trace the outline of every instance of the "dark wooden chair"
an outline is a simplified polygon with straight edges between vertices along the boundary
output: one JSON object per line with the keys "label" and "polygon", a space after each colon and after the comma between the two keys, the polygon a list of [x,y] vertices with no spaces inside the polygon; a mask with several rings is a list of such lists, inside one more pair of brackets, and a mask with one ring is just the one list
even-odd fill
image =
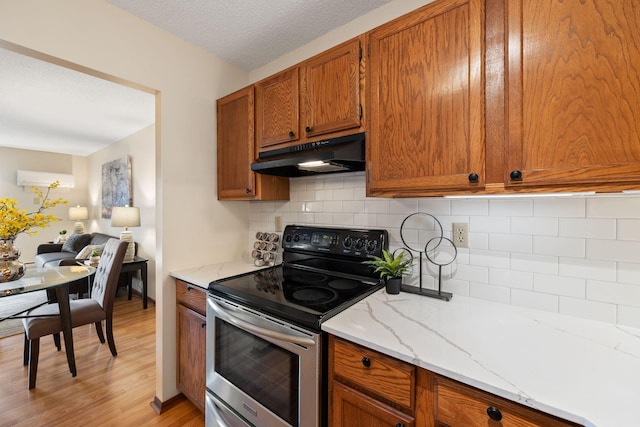
{"label": "dark wooden chair", "polygon": [[[71,300],[70,305],[72,324],[74,328],[82,325],[95,324],[96,332],[101,343],[105,342],[101,321],[105,321],[107,339],[109,347],[113,356],[117,356],[113,335],[112,318],[113,308],[118,281],[124,257],[128,244],[117,239],[110,239],[107,243],[102,254],[93,282],[91,298]],[[58,304],[48,304],[27,312],[30,317],[22,320],[25,332],[24,351],[24,365],[29,365],[29,389],[35,388],[36,381],[40,338],[47,335],[53,335],[59,339],[59,335],[62,329]]]}

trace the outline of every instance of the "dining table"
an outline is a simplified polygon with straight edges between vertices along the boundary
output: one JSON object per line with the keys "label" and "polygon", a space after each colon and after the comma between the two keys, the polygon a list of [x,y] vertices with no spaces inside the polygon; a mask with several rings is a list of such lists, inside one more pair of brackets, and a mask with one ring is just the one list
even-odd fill
{"label": "dining table", "polygon": [[[73,377],[77,375],[74,352],[72,330],[72,323],[69,299],[69,284],[78,280],[85,279],[89,280],[96,271],[95,267],[81,265],[67,266],[36,268],[28,268],[23,276],[17,280],[6,282],[0,282],[0,299],[29,292],[54,288],[57,302],[52,301],[39,304],[54,303],[59,304],[59,314],[61,322],[68,365]],[[29,317],[28,310],[24,310],[18,313],[0,319],[2,321],[11,318],[20,318]]]}

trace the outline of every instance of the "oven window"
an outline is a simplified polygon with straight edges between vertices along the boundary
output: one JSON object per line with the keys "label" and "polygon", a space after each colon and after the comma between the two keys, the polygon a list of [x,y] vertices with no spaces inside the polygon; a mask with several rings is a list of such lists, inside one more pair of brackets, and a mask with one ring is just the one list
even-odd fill
{"label": "oven window", "polygon": [[215,371],[221,375],[237,387],[291,425],[298,426],[299,366],[299,357],[295,354],[234,326],[216,317],[215,358]]}

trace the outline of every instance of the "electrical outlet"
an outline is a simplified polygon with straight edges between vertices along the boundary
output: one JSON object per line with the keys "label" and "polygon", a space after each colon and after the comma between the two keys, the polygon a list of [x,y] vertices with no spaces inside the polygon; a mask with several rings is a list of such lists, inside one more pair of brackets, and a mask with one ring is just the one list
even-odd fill
{"label": "electrical outlet", "polygon": [[281,216],[275,216],[274,225],[275,231],[277,232],[281,232],[283,231],[282,224],[282,220]]}
{"label": "electrical outlet", "polygon": [[465,248],[469,248],[468,223],[453,223],[453,240],[454,244],[458,247]]}

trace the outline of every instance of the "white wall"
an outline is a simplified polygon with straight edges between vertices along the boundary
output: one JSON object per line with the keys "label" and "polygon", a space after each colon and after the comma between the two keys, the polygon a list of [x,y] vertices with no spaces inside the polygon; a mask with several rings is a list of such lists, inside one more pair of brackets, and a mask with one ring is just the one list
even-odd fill
{"label": "white wall", "polygon": [[[84,66],[158,91],[155,164],[156,281],[155,285],[157,318],[156,379],[156,396],[163,402],[178,393],[175,384],[175,283],[169,274],[173,270],[234,259],[246,250],[246,241],[236,237],[248,235],[248,203],[219,203],[216,196],[216,139],[215,100],[248,84],[248,74],[179,39],[101,0],[0,0],[0,39]],[[223,244],[224,251],[217,250]]]}
{"label": "white wall", "polygon": [[[443,290],[461,295],[640,328],[640,196],[619,194],[578,197],[471,198],[465,199],[424,198],[388,199],[366,197],[364,172],[291,179],[291,200],[287,202],[251,202],[250,233],[258,231],[274,231],[274,216],[281,216],[283,224],[323,225],[388,229],[390,236],[391,249],[403,246],[399,228],[404,218],[415,212],[430,213],[441,222],[446,237],[451,238],[452,222],[469,222],[470,249],[459,248],[457,260],[449,267],[444,267]],[[425,261],[423,265],[423,286],[434,289],[437,284],[437,270]],[[417,266],[413,277],[406,279],[409,284],[418,285]]]}
{"label": "white wall", "polygon": [[[141,226],[130,228],[135,242],[138,256],[148,259],[148,288],[149,296],[155,300],[156,232],[155,178],[156,174],[155,161],[155,126],[149,126],[117,143],[109,146],[89,156],[88,161],[88,175],[90,219],[88,231],[98,231],[118,237],[123,229],[111,227],[110,220],[101,218],[102,196],[102,164],[129,156],[131,158],[132,172],[133,206],[140,208]],[[141,291],[141,285],[137,279],[133,286]]]}
{"label": "white wall", "polygon": [[4,160],[0,169],[0,197],[8,197],[17,200],[18,208],[32,211],[39,208],[40,204],[34,204],[34,194],[31,187],[24,188],[16,186],[16,170],[26,170],[70,174],[74,175],[75,183],[75,189],[56,189],[51,191],[50,198],[54,199],[61,197],[70,203],[66,205],[60,205],[48,211],[56,216],[60,220],[43,229],[38,229],[38,234],[30,237],[24,233],[20,234],[16,240],[16,245],[22,252],[20,259],[23,262],[33,262],[38,244],[55,240],[60,230],[66,229],[68,233],[72,233],[74,221],[68,220],[68,207],[78,204],[85,206],[87,201],[86,166],[86,158],[68,155],[0,147],[0,159]]}

